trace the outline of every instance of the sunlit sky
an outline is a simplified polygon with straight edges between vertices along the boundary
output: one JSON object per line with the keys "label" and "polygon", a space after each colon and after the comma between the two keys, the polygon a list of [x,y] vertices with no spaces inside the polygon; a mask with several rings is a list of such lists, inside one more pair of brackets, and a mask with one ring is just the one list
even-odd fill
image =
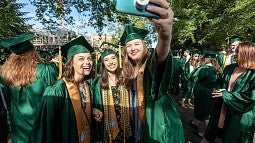
{"label": "sunlit sky", "polygon": [[[87,18],[76,12],[76,10],[74,9],[71,14],[74,17],[75,21],[75,25],[74,25],[63,27],[73,31],[78,32],[87,36],[89,36],[94,33],[96,33],[96,31],[95,29],[91,27],[85,26],[85,28],[81,28],[81,24],[82,22],[85,23],[88,21]],[[36,21],[35,12],[36,7],[30,4],[29,0],[17,0],[17,3],[21,3],[28,4],[21,8],[20,11],[25,12],[30,12],[23,17],[32,17],[32,19],[28,21],[27,22],[32,25],[33,25],[33,28],[38,29],[43,29],[43,25],[38,21]]]}

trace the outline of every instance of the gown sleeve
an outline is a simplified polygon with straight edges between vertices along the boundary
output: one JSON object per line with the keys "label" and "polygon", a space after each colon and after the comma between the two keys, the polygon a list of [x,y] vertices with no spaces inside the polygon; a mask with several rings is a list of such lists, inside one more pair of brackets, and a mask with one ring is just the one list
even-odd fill
{"label": "gown sleeve", "polygon": [[47,86],[51,85],[57,80],[58,76],[58,70],[55,64],[53,63],[38,63],[37,65],[36,74],[37,78],[43,78],[43,79],[47,85]]}
{"label": "gown sleeve", "polygon": [[146,120],[144,129],[145,131],[145,142],[155,142],[168,143],[172,142],[177,143],[183,143],[185,139],[184,138],[183,127],[174,102],[170,95],[168,93],[168,89],[172,75],[172,56],[170,52],[165,62],[159,63],[157,61],[157,56],[156,50],[153,55],[147,59],[147,62],[144,71],[143,85],[144,87],[144,93],[146,112]]}
{"label": "gown sleeve", "polygon": [[[236,115],[238,114],[242,114],[252,110],[254,108],[255,102],[255,71],[253,70],[248,70],[245,72],[236,79],[234,86],[231,92],[226,91],[226,90],[222,92],[223,96],[222,95],[224,102],[228,108],[228,110],[232,113]],[[225,81],[229,81],[230,77],[229,73],[233,73],[230,71],[233,71],[234,67],[233,67],[229,66],[224,69],[227,71],[223,72],[226,74],[222,77],[224,80]],[[225,89],[227,89],[227,85],[225,85]]]}
{"label": "gown sleeve", "polygon": [[30,141],[32,143],[36,142],[39,143],[78,143],[78,133],[77,129],[75,113],[69,95],[67,88],[64,81],[63,80],[59,80],[53,85],[47,88],[46,89],[43,96],[42,103],[38,111],[38,112],[33,129],[32,134]]}
{"label": "gown sleeve", "polygon": [[[99,78],[95,81],[94,86],[94,108],[96,108],[103,112],[104,112],[103,109],[103,104],[102,97],[101,88],[100,84],[101,78]],[[104,128],[104,121],[102,118],[101,122],[95,121],[95,129],[96,127],[95,136],[95,140],[101,142],[103,142]]]}

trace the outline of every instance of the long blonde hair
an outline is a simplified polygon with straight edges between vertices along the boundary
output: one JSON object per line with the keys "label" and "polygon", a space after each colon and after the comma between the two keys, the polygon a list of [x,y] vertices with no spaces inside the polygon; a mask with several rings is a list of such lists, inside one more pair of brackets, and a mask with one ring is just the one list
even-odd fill
{"label": "long blonde hair", "polygon": [[6,62],[2,65],[1,69],[1,73],[3,78],[5,82],[8,86],[24,86],[29,84],[35,81],[36,79],[36,66],[38,62],[41,62],[41,59],[37,52],[36,53],[35,49],[32,49],[30,50],[18,55],[13,53],[9,56]]}

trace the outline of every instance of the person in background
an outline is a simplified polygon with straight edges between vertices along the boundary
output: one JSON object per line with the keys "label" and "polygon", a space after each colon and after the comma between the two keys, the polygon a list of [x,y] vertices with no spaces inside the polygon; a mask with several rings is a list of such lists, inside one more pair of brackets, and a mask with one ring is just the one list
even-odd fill
{"label": "person in background", "polygon": [[192,84],[190,80],[190,76],[193,71],[200,66],[201,63],[198,52],[196,51],[191,54],[193,55],[190,55],[190,50],[185,50],[184,53],[184,58],[182,68],[182,73],[181,77],[182,77],[181,83],[183,91],[182,96],[182,100],[178,102],[181,104],[181,107],[186,108],[188,107],[192,109],[194,108],[194,106],[191,102],[194,97],[193,96],[191,93]]}
{"label": "person in background", "polygon": [[217,79],[222,72],[222,71],[219,65],[216,60],[216,54],[218,53],[211,51],[205,50],[203,51],[204,55],[202,59],[202,64],[199,68],[195,69],[193,73],[191,75],[192,89],[191,89],[194,96],[194,120],[190,122],[197,127],[198,127],[199,135],[202,137],[206,129],[207,123],[208,125],[209,116],[216,100],[212,98],[211,92],[212,94],[213,89],[217,88]]}
{"label": "person in background", "polygon": [[44,50],[38,50],[38,53],[42,60],[47,63],[48,62],[50,62],[50,53],[48,51]]}
{"label": "person in background", "polygon": [[46,88],[51,85],[57,80],[58,72],[57,68],[54,64],[50,64],[44,63],[42,61],[30,40],[34,38],[34,34],[27,34],[25,33],[6,39],[0,41],[0,45],[5,48],[11,51],[12,53],[1,67],[1,74],[5,84],[9,87],[10,91],[11,101],[10,115],[11,131],[11,137],[12,143],[20,143],[18,142],[27,143],[31,135],[32,127],[34,126],[35,116],[38,112],[42,99],[42,96]]}
{"label": "person in background", "polygon": [[168,94],[168,88],[172,74],[172,58],[170,48],[171,39],[172,35],[173,13],[166,0],[150,0],[151,3],[158,5],[157,7],[151,6],[147,7],[147,10],[159,15],[160,19],[152,19],[158,34],[158,41],[155,49],[152,55],[148,51],[144,39],[148,33],[148,31],[134,26],[130,24],[126,25],[120,40],[121,45],[125,46],[124,51],[123,73],[124,73],[125,84],[131,95],[131,116],[132,142],[144,142],[149,143],[156,142],[167,143],[171,142],[180,143],[184,143],[183,127],[175,105],[173,99]]}
{"label": "person in background", "polygon": [[130,140],[131,132],[129,107],[130,107],[128,90],[123,86],[123,79],[122,72],[119,66],[119,58],[116,53],[116,47],[119,47],[109,43],[106,49],[101,53],[101,60],[102,62],[100,70],[101,74],[95,82],[94,94],[95,102],[95,107],[103,112],[103,119],[96,123],[97,127],[96,136],[98,141],[107,143],[116,142],[120,143],[124,142],[128,143]]}
{"label": "person in background", "polygon": [[35,125],[32,132],[32,136],[29,142],[43,143],[41,142],[52,143],[86,143],[93,142],[94,127],[94,123],[93,116],[96,120],[100,120],[102,117],[102,112],[92,107],[93,95],[93,86],[91,86],[91,82],[87,82],[86,80],[90,75],[91,70],[93,65],[92,55],[93,49],[82,35],[76,38],[61,46],[61,51],[63,56],[66,60],[63,69],[63,77],[54,83],[56,84],[49,87],[45,90],[38,114],[35,121]]}
{"label": "person in background", "polygon": [[234,58],[235,50],[239,43],[245,39],[246,38],[236,35],[234,35],[230,37],[225,40],[228,44],[229,48],[228,46],[228,51],[224,54],[220,54],[217,58],[217,60],[223,70],[227,65],[234,63],[235,63]]}
{"label": "person in background", "polygon": [[173,50],[173,74],[171,80],[170,86],[170,90],[171,94],[178,96],[180,91],[180,77],[182,69],[182,61],[180,57],[179,52],[178,50]]}
{"label": "person in background", "polygon": [[245,42],[239,44],[236,50],[236,54],[235,58],[237,63],[232,64],[225,67],[222,75],[219,80],[219,89],[212,92],[213,98],[216,98],[216,102],[211,115],[208,126],[203,139],[201,143],[213,142],[220,139],[224,143],[249,143],[253,142],[254,137],[255,121],[254,123],[255,115],[255,45],[249,42]]}

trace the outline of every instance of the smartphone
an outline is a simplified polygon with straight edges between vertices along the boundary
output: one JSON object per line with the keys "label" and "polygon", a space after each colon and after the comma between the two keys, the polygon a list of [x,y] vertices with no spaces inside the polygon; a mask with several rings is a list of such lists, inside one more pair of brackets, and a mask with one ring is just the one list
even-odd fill
{"label": "smartphone", "polygon": [[[136,0],[116,0],[116,4],[115,7],[117,12],[122,13],[133,15],[139,16],[146,17],[154,19],[159,19],[159,16],[146,10],[146,6],[142,9],[137,6],[136,4]],[[148,3],[148,5],[152,5],[154,4]]]}

